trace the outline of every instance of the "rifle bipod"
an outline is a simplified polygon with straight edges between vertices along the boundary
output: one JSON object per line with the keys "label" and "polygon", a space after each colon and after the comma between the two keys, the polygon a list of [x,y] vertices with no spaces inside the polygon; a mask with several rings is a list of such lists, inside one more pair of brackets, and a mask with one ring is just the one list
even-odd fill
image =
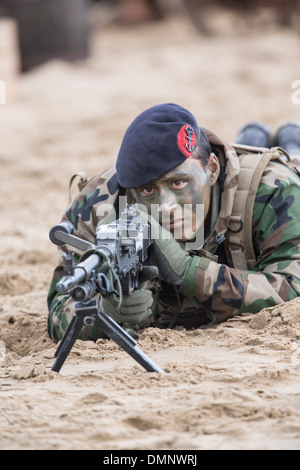
{"label": "rifle bipod", "polygon": [[83,326],[87,326],[96,325],[107,336],[114,341],[121,347],[134,359],[149,372],[165,372],[157,365],[136,345],[136,341],[116,322],[109,316],[99,309],[98,300],[92,300],[87,303],[76,302],[75,307],[75,313],[55,353],[56,360],[51,370],[59,372],[79,335]]}

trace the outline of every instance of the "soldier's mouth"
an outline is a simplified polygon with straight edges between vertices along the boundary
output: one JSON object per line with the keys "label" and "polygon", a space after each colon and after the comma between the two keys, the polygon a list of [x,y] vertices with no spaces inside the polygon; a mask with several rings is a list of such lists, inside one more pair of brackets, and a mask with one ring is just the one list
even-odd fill
{"label": "soldier's mouth", "polygon": [[175,228],[182,227],[184,223],[184,218],[174,218],[176,219],[171,218],[170,220],[163,223],[163,227],[168,230],[171,230]]}
{"label": "soldier's mouth", "polygon": [[170,228],[178,227],[183,225],[184,223],[184,219],[182,218],[177,218],[179,219],[174,219],[170,221]]}

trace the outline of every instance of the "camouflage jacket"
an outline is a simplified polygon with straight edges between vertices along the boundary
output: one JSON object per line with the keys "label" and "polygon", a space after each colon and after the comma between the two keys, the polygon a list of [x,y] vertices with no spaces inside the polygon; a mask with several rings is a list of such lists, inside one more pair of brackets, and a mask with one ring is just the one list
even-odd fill
{"label": "camouflage jacket", "polygon": [[[205,130],[213,149],[219,160],[221,170],[219,179],[220,197],[217,202],[218,208],[218,216],[213,229],[200,250],[192,253],[193,259],[187,274],[179,291],[167,284],[162,284],[156,293],[151,324],[160,327],[171,327],[182,324],[185,328],[198,327],[212,321],[220,322],[243,312],[257,312],[264,308],[290,300],[300,295],[300,212],[299,208],[300,192],[300,177],[283,164],[276,162],[270,162],[263,173],[254,202],[252,218],[252,239],[255,255],[255,261],[251,270],[236,269],[233,265],[226,247],[226,242],[230,218],[236,193],[240,168],[239,159],[234,149],[213,132]],[[118,211],[119,196],[126,193],[118,186],[115,169],[111,168],[105,172],[92,178],[75,199],[63,217],[63,220],[70,220],[74,225],[76,235],[93,242],[97,226],[105,217],[111,204]],[[49,319],[49,335],[59,340],[74,312],[73,300],[64,295],[58,295],[55,290],[56,283],[62,275],[62,262],[55,269],[48,295]],[[130,195],[126,194],[130,203]],[[60,248],[61,252],[68,248]]]}

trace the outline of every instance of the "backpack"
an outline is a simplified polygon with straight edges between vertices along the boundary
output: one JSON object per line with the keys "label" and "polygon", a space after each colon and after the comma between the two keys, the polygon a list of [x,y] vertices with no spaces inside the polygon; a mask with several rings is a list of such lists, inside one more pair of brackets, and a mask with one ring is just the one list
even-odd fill
{"label": "backpack", "polygon": [[233,267],[240,270],[253,270],[255,263],[257,262],[252,241],[252,217],[254,204],[257,191],[263,174],[267,166],[270,161],[278,161],[287,167],[291,169],[300,177],[300,163],[298,159],[292,160],[288,153],[284,149],[277,147],[269,149],[236,144],[232,144],[239,158],[240,164],[240,170],[238,180],[238,188],[234,199],[233,208],[227,232],[226,241],[226,251]]}

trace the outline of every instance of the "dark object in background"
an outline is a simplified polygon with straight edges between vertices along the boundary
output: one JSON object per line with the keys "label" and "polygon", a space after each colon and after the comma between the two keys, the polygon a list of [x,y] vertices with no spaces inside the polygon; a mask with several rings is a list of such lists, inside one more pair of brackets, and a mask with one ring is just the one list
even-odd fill
{"label": "dark object in background", "polygon": [[[300,15],[300,0],[213,0],[182,0],[182,4],[185,8],[191,20],[200,33],[206,35],[214,35],[213,20],[209,14],[216,6],[222,7],[240,14],[246,21],[250,28],[255,24],[255,18],[259,17],[261,8],[272,10],[275,14],[276,20],[279,25],[293,29],[298,33],[299,29]],[[250,13],[252,12],[254,14],[252,19]]]}
{"label": "dark object in background", "polygon": [[21,60],[21,69],[23,72],[33,67],[52,59],[61,59],[71,61],[83,59],[87,57],[89,53],[89,33],[88,8],[91,0],[3,0],[0,3],[3,5],[5,14],[14,18],[18,22],[19,36],[19,41]]}
{"label": "dark object in background", "polygon": [[155,0],[118,0],[118,6],[120,14],[120,21],[124,24],[131,25],[153,21],[162,19],[162,13],[157,1]]}
{"label": "dark object in background", "polygon": [[237,136],[236,137],[234,142],[238,144],[247,145],[257,147],[270,148],[272,147],[271,138],[270,139],[271,132],[269,128],[262,123],[258,122],[250,122],[241,128]]}

